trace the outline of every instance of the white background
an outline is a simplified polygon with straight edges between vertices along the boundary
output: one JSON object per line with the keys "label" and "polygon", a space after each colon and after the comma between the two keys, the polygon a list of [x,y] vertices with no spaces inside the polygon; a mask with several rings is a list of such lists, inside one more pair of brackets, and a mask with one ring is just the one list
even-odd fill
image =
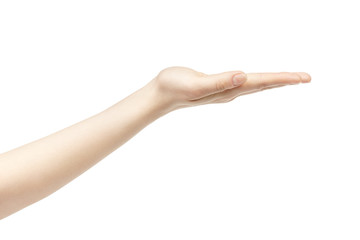
{"label": "white background", "polygon": [[176,65],[189,67],[209,74],[233,70],[249,72],[304,71],[312,75],[312,83],[276,89],[241,97],[228,104],[217,104],[179,110],[157,120],[123,146],[87,172],[49,197],[0,221],[0,239],[258,239],[360,239],[360,218],[359,89],[359,27],[360,17],[356,1],[258,1],[72,1],[0,1],[0,152],[4,152],[54,132],[102,111],[147,83],[163,68]]}

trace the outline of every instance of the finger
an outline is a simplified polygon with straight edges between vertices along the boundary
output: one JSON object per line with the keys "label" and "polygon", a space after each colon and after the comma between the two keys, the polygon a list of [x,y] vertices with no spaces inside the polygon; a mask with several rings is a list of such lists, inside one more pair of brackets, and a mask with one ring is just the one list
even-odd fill
{"label": "finger", "polygon": [[247,76],[247,80],[246,84],[243,85],[243,90],[245,91],[266,88],[275,85],[289,85],[303,83],[307,83],[311,81],[311,76],[308,74],[304,72],[281,72],[279,73],[248,73]]}
{"label": "finger", "polygon": [[207,75],[200,77],[200,78],[197,83],[198,87],[197,88],[199,92],[197,98],[192,100],[200,99],[201,98],[221,92],[238,87],[244,83],[247,79],[247,78],[246,74],[240,71],[230,71],[228,72],[219,73],[217,74]]}
{"label": "finger", "polygon": [[220,102],[224,99],[231,99],[235,98],[239,96],[254,93],[266,89],[301,83],[306,83],[311,81],[311,78],[309,74],[301,72],[291,72],[293,73],[285,72],[279,73],[251,73],[247,74],[247,81],[240,86],[230,89],[197,99],[194,100],[193,103],[200,104],[205,104],[215,102]]}
{"label": "finger", "polygon": [[260,89],[256,89],[248,91],[240,91],[241,87],[229,90],[219,93],[208,96],[194,101],[192,102],[198,105],[202,104],[219,103],[227,102],[231,101],[240,96],[250,94],[264,90],[282,87],[288,85],[286,84],[277,84],[279,85],[274,85]]}
{"label": "finger", "polygon": [[235,97],[237,97],[249,94],[251,94],[265,90],[276,88],[283,87],[288,85],[290,84],[280,84],[278,85],[274,85],[267,87],[261,88],[263,89],[257,89],[250,91],[245,92],[241,92],[240,94]]}

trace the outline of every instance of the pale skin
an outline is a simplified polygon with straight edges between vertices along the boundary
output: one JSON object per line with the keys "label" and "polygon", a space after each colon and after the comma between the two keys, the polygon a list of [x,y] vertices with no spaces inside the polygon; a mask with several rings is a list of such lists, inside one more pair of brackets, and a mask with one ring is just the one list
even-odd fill
{"label": "pale skin", "polygon": [[206,104],[228,102],[242,95],[256,92],[266,89],[301,83],[309,83],[311,79],[310,75],[304,72],[258,73],[244,73],[240,71],[231,71],[215,74],[207,74],[183,67],[170,67],[163,70],[146,85],[129,96],[99,113],[73,125],[47,136],[4,153],[0,154],[0,220],[46,197],[74,179],[118,148],[149,124],[164,115],[178,109]]}

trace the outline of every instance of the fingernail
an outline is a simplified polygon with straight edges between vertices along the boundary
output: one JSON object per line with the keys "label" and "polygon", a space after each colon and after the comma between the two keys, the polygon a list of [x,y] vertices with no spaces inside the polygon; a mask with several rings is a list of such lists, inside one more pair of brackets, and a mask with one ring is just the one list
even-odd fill
{"label": "fingernail", "polygon": [[234,75],[232,81],[233,79],[233,84],[234,86],[238,86],[245,82],[247,77],[246,78],[246,74],[242,73],[241,73]]}
{"label": "fingernail", "polygon": [[301,77],[301,82],[303,83],[307,83],[311,82],[311,76],[308,74],[304,72],[299,72],[299,74]]}

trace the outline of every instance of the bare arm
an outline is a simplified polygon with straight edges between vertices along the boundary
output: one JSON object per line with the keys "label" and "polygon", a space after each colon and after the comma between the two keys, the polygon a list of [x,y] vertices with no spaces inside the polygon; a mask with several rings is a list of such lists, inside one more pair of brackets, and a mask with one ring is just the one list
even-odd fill
{"label": "bare arm", "polygon": [[[304,82],[310,82],[310,76],[305,73],[258,73],[242,74],[239,78],[233,77],[241,71],[233,71],[209,75],[195,71],[191,69],[182,67],[172,67],[163,70],[151,81],[145,86],[109,108],[91,117],[50,135],[7,152],[0,155],[0,219],[5,217],[51,194],[84,172],[123,144],[149,124],[158,118],[176,109],[211,103],[227,102],[239,96],[269,88]],[[240,80],[237,85],[236,79]]]}

